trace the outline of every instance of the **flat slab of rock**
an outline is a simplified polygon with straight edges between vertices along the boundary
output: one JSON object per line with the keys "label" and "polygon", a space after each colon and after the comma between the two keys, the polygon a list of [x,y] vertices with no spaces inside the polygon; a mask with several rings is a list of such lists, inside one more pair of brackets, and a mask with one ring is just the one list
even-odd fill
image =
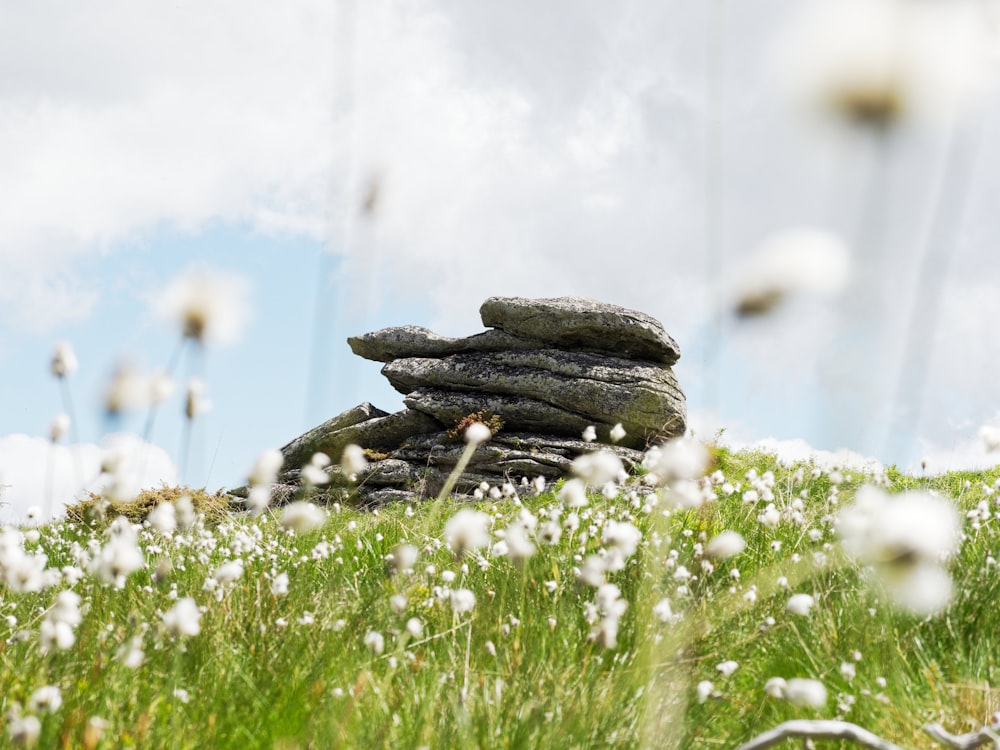
{"label": "flat slab of rock", "polygon": [[538,348],[540,342],[524,339],[496,329],[463,338],[455,338],[442,336],[422,327],[414,326],[400,326],[387,328],[374,332],[348,338],[348,343],[354,354],[373,361],[388,362],[401,358],[418,357],[441,357],[457,353],[490,351],[495,352]]}
{"label": "flat slab of rock", "polygon": [[512,297],[491,297],[479,308],[483,325],[523,338],[544,342],[561,349],[581,349],[671,365],[679,359],[680,351],[676,342],[668,335],[659,321],[643,313],[581,297],[566,297],[542,299],[531,299]]}

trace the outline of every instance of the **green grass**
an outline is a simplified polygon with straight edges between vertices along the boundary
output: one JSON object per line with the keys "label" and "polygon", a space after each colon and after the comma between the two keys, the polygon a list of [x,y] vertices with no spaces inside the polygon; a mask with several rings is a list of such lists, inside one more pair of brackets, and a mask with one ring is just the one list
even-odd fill
{"label": "green grass", "polygon": [[[223,518],[166,539],[148,527],[139,533],[147,563],[116,590],[89,573],[73,585],[85,608],[73,647],[41,653],[39,624],[65,582],[35,593],[0,588],[0,698],[5,714],[43,685],[59,686],[64,704],[41,718],[40,747],[296,748],[301,747],[730,748],[789,718],[846,718],[909,748],[930,746],[919,727],[938,720],[956,732],[980,726],[1000,707],[996,596],[1000,591],[997,568],[986,559],[1000,553],[995,519],[965,524],[966,537],[951,565],[956,594],[948,610],[928,619],[899,612],[881,598],[869,574],[844,561],[831,526],[832,516],[868,478],[847,470],[839,484],[808,466],[783,468],[766,454],[718,452],[718,468],[738,490],[696,510],[670,513],[643,510],[645,490],[610,500],[597,496],[579,512],[580,525],[551,546],[536,539],[537,553],[522,566],[484,550],[458,560],[442,541],[442,528],[456,505],[390,506],[376,513],[336,509],[322,529],[298,537],[282,531],[275,518]],[[631,521],[643,532],[643,541],[624,569],[608,575],[628,603],[613,650],[593,641],[586,611],[595,589],[577,581],[574,569],[602,547],[600,530],[608,519]],[[82,552],[105,540],[103,529],[66,522],[42,528],[27,550],[45,550],[50,568],[78,565]],[[965,513],[986,497],[997,471],[920,479],[888,472],[892,491],[923,488],[954,498]],[[765,504],[743,503],[749,469],[774,472],[774,504],[784,510],[801,497],[801,524],[787,518],[771,529],[757,520]],[[816,678],[826,685],[829,697],[824,708],[798,708],[764,694],[764,683],[773,676]],[[160,615],[186,595],[204,607],[200,635],[177,639],[163,632]],[[706,572],[695,547],[725,528],[741,532],[749,544],[744,552]],[[245,572],[221,598],[204,586],[219,564],[240,557]],[[421,548],[413,574],[391,574],[385,558],[402,542]],[[478,504],[495,518],[494,535],[522,511],[514,501]],[[469,588],[478,600],[472,613],[454,614],[444,589]],[[521,500],[541,521],[559,503],[551,492]],[[809,592],[817,603],[806,617],[785,612],[788,595]],[[118,656],[137,637],[146,655],[139,668],[128,668]],[[663,624],[653,614],[653,605],[666,596],[682,620]],[[271,594],[271,580],[282,571],[290,578],[288,595]],[[364,643],[369,630],[382,633],[386,648],[378,655]],[[677,593],[679,565],[694,573],[686,595]],[[712,680],[715,694],[699,704],[695,685]],[[740,663],[731,677],[721,676],[715,666],[726,659]],[[421,636],[408,634],[405,623],[415,616],[424,626]],[[86,726],[93,716],[107,723],[100,737]],[[855,663],[856,676],[849,681],[840,671],[842,662]],[[8,743],[5,719],[0,719],[0,746]],[[399,593],[407,599],[400,611],[390,600]]]}

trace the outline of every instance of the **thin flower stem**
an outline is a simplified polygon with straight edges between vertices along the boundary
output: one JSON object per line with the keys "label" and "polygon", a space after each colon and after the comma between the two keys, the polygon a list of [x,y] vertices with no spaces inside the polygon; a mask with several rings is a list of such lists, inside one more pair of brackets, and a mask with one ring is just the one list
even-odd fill
{"label": "thin flower stem", "polygon": [[436,499],[438,502],[442,502],[450,495],[456,484],[458,478],[463,473],[476,449],[477,444],[473,443],[467,443],[462,453],[458,462],[443,486]]}
{"label": "thin flower stem", "polygon": [[[945,282],[948,278],[953,250],[953,241],[961,221],[971,188],[983,135],[982,119],[971,132],[964,133],[954,126],[950,132],[948,146],[935,200],[932,218],[917,261],[918,271],[906,319],[909,323],[898,363],[894,392],[890,394],[893,405],[884,446],[884,455],[896,455],[895,450],[902,451],[904,442],[910,440],[919,427],[923,411],[923,396],[935,337]],[[912,411],[906,412],[904,401],[912,398]]]}

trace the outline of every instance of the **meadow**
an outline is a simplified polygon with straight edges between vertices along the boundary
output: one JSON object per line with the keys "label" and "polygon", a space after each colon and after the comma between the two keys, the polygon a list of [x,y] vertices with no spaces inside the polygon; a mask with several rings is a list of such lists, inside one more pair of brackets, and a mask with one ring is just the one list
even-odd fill
{"label": "meadow", "polygon": [[[342,504],[311,514],[273,508],[258,516],[219,512],[223,500],[199,494],[165,503],[140,523],[87,513],[0,534],[0,665],[4,745],[51,747],[736,747],[789,719],[843,719],[904,747],[935,747],[921,726],[938,721],[954,733],[982,727],[998,707],[996,651],[990,639],[995,623],[998,471],[923,478],[810,465],[783,465],[770,455],[713,448],[705,454],[690,441],[669,463],[679,472],[666,484],[662,458],[638,477],[617,476],[601,489],[530,484],[498,488],[501,499],[397,504],[365,512]],[[904,534],[918,529],[929,503],[956,508],[954,549],[941,551],[896,535],[869,559],[848,536],[855,512],[884,490],[878,502],[905,502]],[[919,577],[923,559],[952,581],[944,592],[922,596],[941,581]],[[886,517],[870,509],[869,546]],[[914,574],[919,595],[899,583]]]}

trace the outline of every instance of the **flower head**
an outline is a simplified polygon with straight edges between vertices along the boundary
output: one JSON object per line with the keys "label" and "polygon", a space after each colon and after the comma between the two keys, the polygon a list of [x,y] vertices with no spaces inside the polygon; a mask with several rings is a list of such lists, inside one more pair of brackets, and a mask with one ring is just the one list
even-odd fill
{"label": "flower head", "polygon": [[973,8],[960,3],[929,3],[900,0],[827,0],[806,5],[790,25],[776,50],[775,71],[787,93],[809,113],[849,124],[885,128],[907,118],[940,123],[967,106],[986,89],[988,36]]}
{"label": "flower head", "polygon": [[71,345],[68,342],[62,341],[56,344],[51,362],[50,369],[52,374],[58,378],[64,378],[75,373],[78,368],[78,361]]}
{"label": "flower head", "polygon": [[162,615],[163,626],[167,632],[175,636],[197,636],[200,632],[201,626],[200,621],[201,613],[193,598],[185,597],[178,600],[174,606]]}
{"label": "flower head", "polygon": [[486,513],[469,508],[463,508],[454,514],[446,523],[444,531],[445,539],[454,551],[457,556],[461,556],[466,550],[483,548],[488,545],[490,541],[489,527],[491,518]]}
{"label": "flower head", "polygon": [[236,341],[249,317],[247,282],[241,277],[204,268],[196,268],[188,271],[168,284],[156,302],[155,307],[160,317],[178,324],[182,335],[200,343],[212,343],[227,344]]}

